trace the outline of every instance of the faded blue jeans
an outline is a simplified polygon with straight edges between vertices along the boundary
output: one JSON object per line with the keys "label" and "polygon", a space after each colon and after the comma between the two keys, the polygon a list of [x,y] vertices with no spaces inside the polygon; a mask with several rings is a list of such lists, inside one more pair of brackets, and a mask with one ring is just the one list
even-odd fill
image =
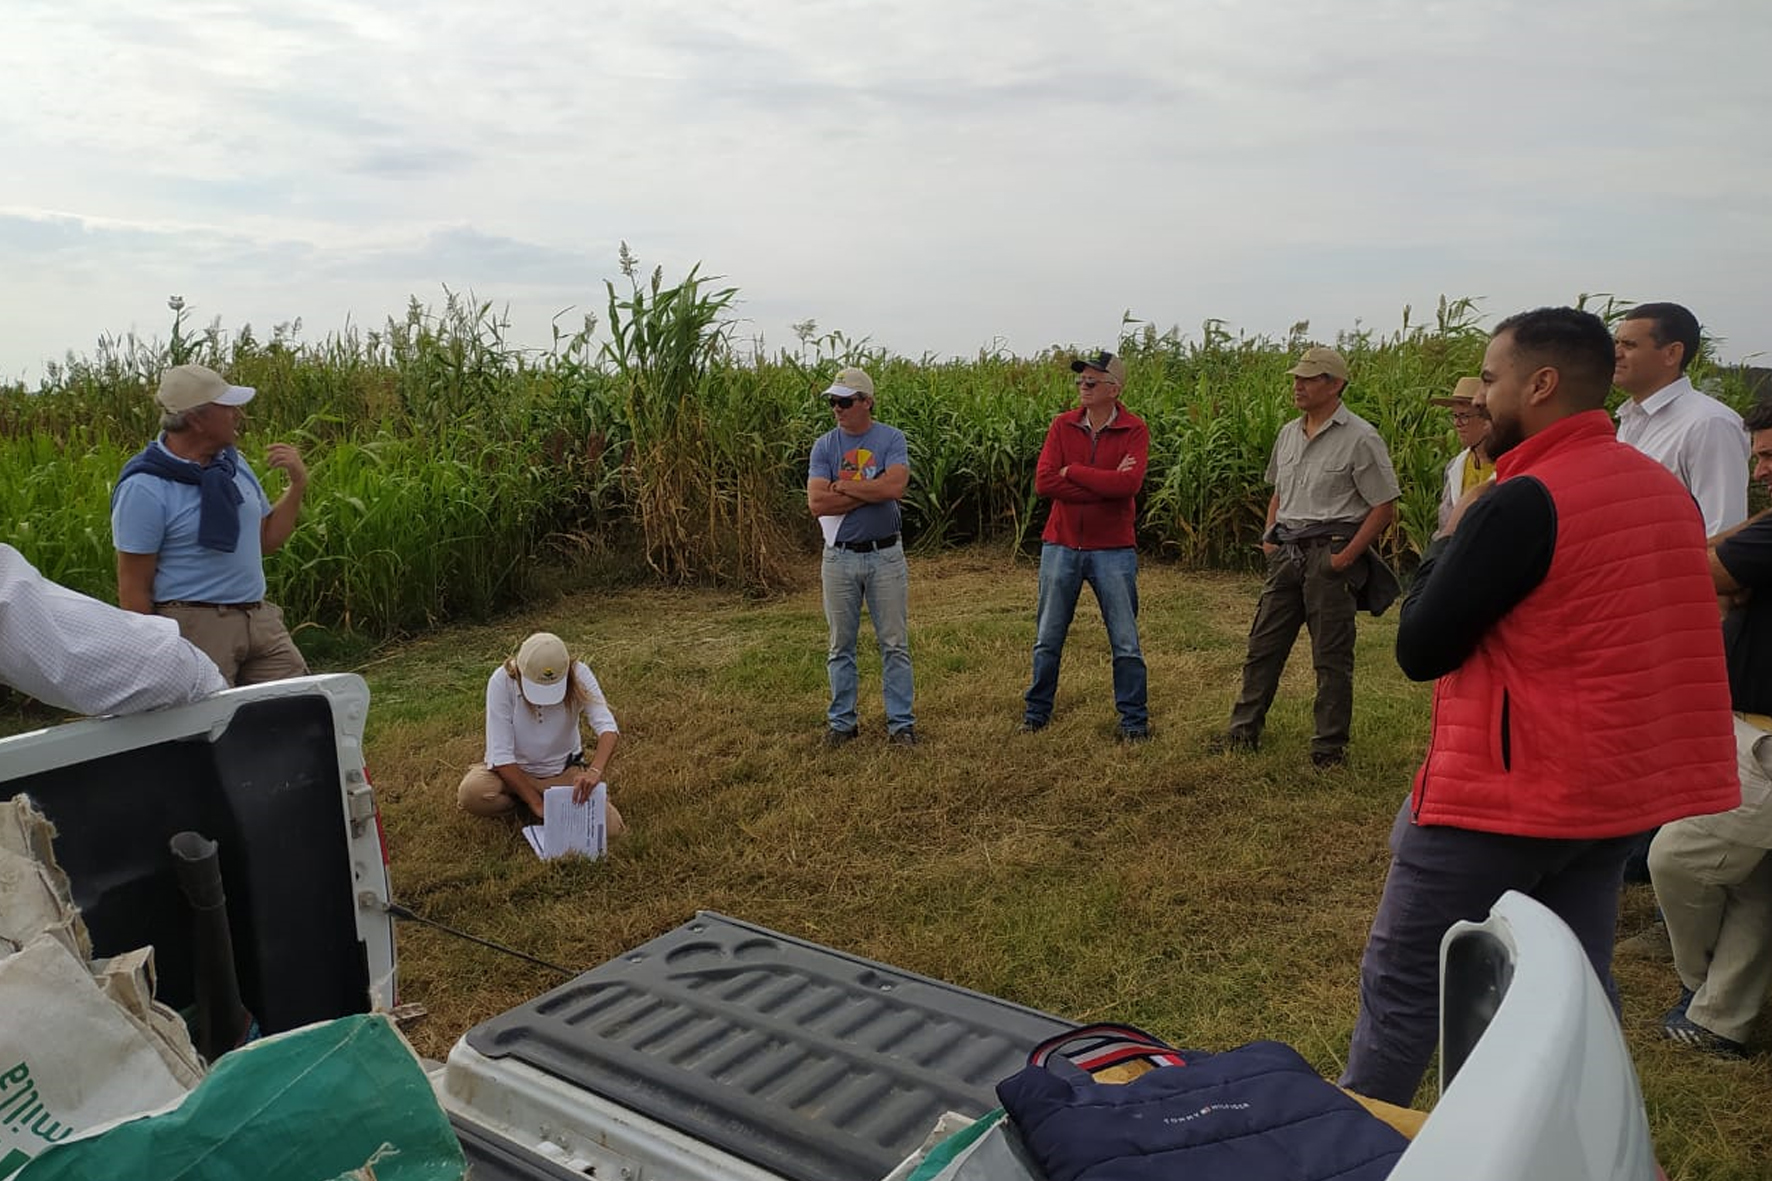
{"label": "faded blue jeans", "polygon": [[887,548],[864,553],[826,546],[822,563],[823,606],[829,627],[827,670],[832,695],[827,717],[830,728],[846,731],[857,727],[857,676],[856,646],[864,601],[881,654],[883,696],[889,734],[913,727],[913,680],[908,638],[908,570],[902,542]]}
{"label": "faded blue jeans", "polygon": [[1041,554],[1032,682],[1025,695],[1025,721],[1037,725],[1047,723],[1052,713],[1063,649],[1082,586],[1087,583],[1095,594],[1108,634],[1112,658],[1113,684],[1121,731],[1140,734],[1148,730],[1147,673],[1137,633],[1137,555],[1134,547],[1085,551],[1047,542]]}

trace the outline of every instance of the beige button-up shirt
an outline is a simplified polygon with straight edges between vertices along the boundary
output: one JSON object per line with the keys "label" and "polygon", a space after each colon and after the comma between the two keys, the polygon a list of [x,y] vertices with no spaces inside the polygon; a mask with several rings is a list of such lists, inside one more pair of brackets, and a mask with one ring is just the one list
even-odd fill
{"label": "beige button-up shirt", "polygon": [[1289,531],[1334,520],[1360,521],[1375,507],[1398,499],[1401,491],[1384,441],[1370,424],[1341,404],[1312,439],[1305,436],[1303,415],[1283,424],[1274,445],[1266,475],[1279,497],[1277,523]]}

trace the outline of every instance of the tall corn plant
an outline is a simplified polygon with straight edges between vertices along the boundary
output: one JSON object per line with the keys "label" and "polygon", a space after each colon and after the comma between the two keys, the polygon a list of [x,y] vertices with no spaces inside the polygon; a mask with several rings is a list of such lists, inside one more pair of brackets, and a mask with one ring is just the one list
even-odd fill
{"label": "tall corn plant", "polygon": [[623,242],[619,264],[631,287],[625,299],[607,282],[609,340],[602,352],[619,382],[629,439],[622,477],[643,535],[647,562],[659,577],[672,582],[715,582],[764,592],[786,582],[792,547],[781,516],[780,472],[771,457],[779,432],[765,406],[747,402],[727,356],[732,323],[724,315],[738,291],[730,287],[715,289],[695,265],[678,285],[665,287],[660,267],[643,283],[638,277],[638,262]]}

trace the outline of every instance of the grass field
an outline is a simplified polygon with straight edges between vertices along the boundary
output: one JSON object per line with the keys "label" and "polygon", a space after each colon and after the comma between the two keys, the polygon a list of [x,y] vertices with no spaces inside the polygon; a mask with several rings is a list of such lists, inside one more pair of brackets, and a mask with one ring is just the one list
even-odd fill
{"label": "grass field", "polygon": [[[496,624],[448,629],[387,652],[361,669],[375,693],[367,750],[386,825],[396,897],[420,913],[574,968],[589,967],[707,907],[1079,1020],[1130,1020],[1183,1045],[1220,1048],[1261,1037],[1288,1041],[1328,1075],[1339,1070],[1355,1013],[1357,961],[1386,866],[1385,834],[1426,738],[1429,690],[1404,681],[1390,657],[1395,618],[1362,619],[1354,738],[1347,767],[1321,775],[1308,769],[1310,663],[1302,637],[1258,756],[1205,755],[1201,740],[1223,721],[1235,686],[1257,581],[1148,564],[1140,583],[1155,740],[1133,748],[1116,744],[1106,642],[1087,595],[1073,630],[1054,723],[1037,736],[1015,734],[1032,638],[1034,563],[999,550],[913,559],[912,627],[921,749],[887,748],[878,702],[877,657],[863,649],[863,740],[834,753],[822,750],[824,625],[814,585],[761,603],[718,591],[652,589],[572,595]],[[603,862],[537,863],[510,822],[471,819],[453,808],[454,783],[480,750],[484,677],[533,628],[556,629],[596,669],[624,730],[610,780],[632,831]],[[1765,1058],[1732,1067],[1677,1051],[1658,1039],[1655,1022],[1676,992],[1670,966],[1623,963],[1624,1016],[1663,1163],[1672,1178],[1766,1178],[1772,1155],[1772,1072]],[[558,982],[551,973],[410,923],[400,928],[402,999],[426,1005],[430,1016],[409,1031],[420,1051],[438,1057],[465,1028]],[[1640,929],[1653,911],[1647,887],[1628,889],[1620,932]]]}

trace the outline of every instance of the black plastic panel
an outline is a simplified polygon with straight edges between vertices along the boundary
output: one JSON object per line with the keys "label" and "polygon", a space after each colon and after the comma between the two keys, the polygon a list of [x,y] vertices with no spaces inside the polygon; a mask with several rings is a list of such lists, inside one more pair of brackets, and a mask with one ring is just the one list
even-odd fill
{"label": "black plastic panel", "polygon": [[153,944],[160,1000],[181,1009],[193,1000],[191,918],[174,873],[167,842],[179,831],[194,830],[217,841],[242,997],[267,1034],[368,1009],[368,969],[356,928],[354,890],[330,705],[323,695],[246,702],[214,743],[201,737],[165,742],[0,782],[0,800],[28,793],[59,831],[54,846],[100,957]]}
{"label": "black plastic panel", "polygon": [[1488,930],[1476,929],[1458,933],[1446,949],[1442,987],[1442,1085],[1449,1085],[1493,1020],[1507,993],[1513,977],[1513,955],[1508,945]]}
{"label": "black plastic panel", "polygon": [[467,1042],[483,1056],[514,1058],[795,1181],[878,1181],[915,1149],[946,1109],[974,1116],[995,1107],[995,1082],[1021,1068],[1032,1045],[1071,1025],[1052,1016],[705,911],[687,924],[467,1033]]}

